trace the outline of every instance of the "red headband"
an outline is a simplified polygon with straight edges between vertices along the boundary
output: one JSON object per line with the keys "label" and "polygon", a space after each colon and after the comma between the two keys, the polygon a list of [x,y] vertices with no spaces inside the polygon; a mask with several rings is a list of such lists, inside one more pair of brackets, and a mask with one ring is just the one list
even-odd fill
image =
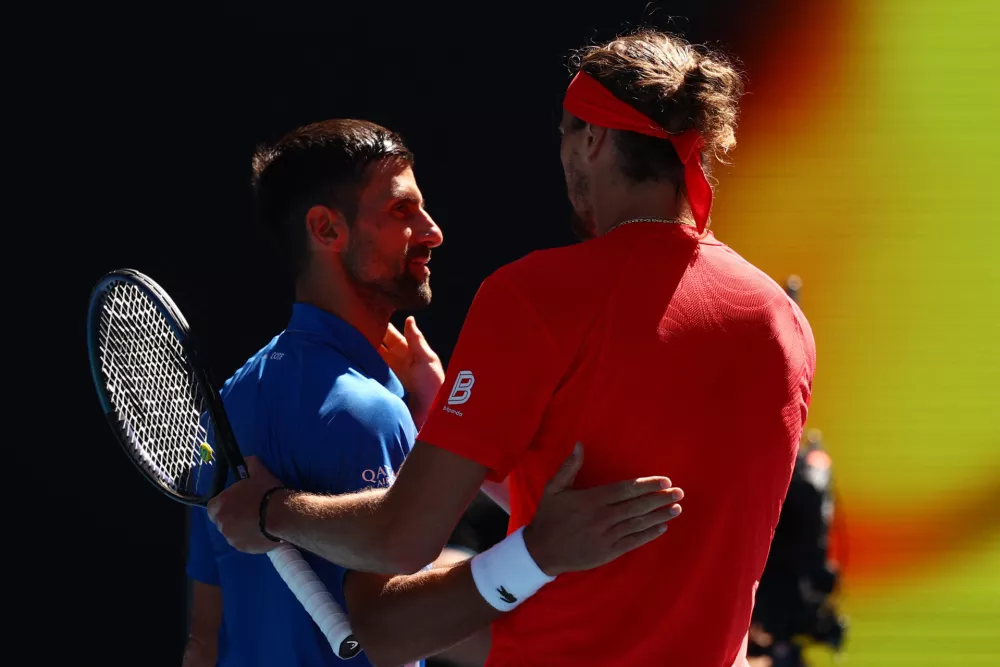
{"label": "red headband", "polygon": [[705,175],[701,161],[701,149],[704,145],[704,140],[695,128],[676,135],[669,134],[651,119],[616,97],[595,79],[580,70],[568,87],[562,107],[569,113],[587,123],[610,129],[630,131],[669,140],[676,151],[684,167],[687,198],[696,222],[699,233],[704,231],[712,205],[713,191]]}

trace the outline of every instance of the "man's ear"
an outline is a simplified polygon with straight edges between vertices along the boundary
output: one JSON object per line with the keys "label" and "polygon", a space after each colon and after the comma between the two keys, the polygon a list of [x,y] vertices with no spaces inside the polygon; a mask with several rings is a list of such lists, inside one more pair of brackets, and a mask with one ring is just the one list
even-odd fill
{"label": "man's ear", "polygon": [[310,245],[318,250],[323,251],[342,252],[348,241],[349,228],[345,217],[339,210],[319,205],[310,208],[306,214],[306,223]]}
{"label": "man's ear", "polygon": [[609,140],[609,133],[608,129],[603,127],[587,124],[583,131],[586,133],[585,156],[589,161],[593,161],[596,157],[605,141]]}

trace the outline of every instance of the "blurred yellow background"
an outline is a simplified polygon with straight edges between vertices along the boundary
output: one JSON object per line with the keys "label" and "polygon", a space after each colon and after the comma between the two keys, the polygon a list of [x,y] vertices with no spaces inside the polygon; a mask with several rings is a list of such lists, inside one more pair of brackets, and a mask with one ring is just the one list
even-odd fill
{"label": "blurred yellow background", "polygon": [[[808,427],[821,429],[833,459],[840,501],[836,509],[845,525],[836,549],[844,564],[843,608],[851,621],[844,658],[847,665],[1000,665],[1000,233],[1000,3],[995,0],[855,0],[804,12],[801,25],[783,28],[763,74],[750,80],[732,166],[716,173],[720,182],[712,225],[719,237],[780,282],[791,273],[803,277],[801,303],[817,338],[818,367]],[[832,664],[827,651],[810,652],[815,665]]]}

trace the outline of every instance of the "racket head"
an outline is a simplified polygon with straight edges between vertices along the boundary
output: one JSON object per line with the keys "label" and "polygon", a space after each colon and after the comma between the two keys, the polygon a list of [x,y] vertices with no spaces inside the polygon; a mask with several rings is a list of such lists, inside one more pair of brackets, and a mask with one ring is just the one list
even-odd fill
{"label": "racket head", "polygon": [[148,276],[131,269],[120,269],[104,275],[91,292],[87,322],[88,351],[93,381],[104,413],[122,449],[143,476],[166,496],[188,505],[204,505],[224,488],[230,468],[246,476],[245,467],[234,440],[218,394],[198,358],[187,321],[167,292]]}

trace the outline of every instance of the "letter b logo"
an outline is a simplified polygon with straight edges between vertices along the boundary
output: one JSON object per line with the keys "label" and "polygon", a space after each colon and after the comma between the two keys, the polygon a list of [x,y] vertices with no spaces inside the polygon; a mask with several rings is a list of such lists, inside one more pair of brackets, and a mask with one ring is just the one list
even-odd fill
{"label": "letter b logo", "polygon": [[471,395],[471,389],[474,385],[475,379],[473,375],[470,371],[460,371],[454,384],[447,402],[450,405],[457,405],[466,403],[469,399]]}

